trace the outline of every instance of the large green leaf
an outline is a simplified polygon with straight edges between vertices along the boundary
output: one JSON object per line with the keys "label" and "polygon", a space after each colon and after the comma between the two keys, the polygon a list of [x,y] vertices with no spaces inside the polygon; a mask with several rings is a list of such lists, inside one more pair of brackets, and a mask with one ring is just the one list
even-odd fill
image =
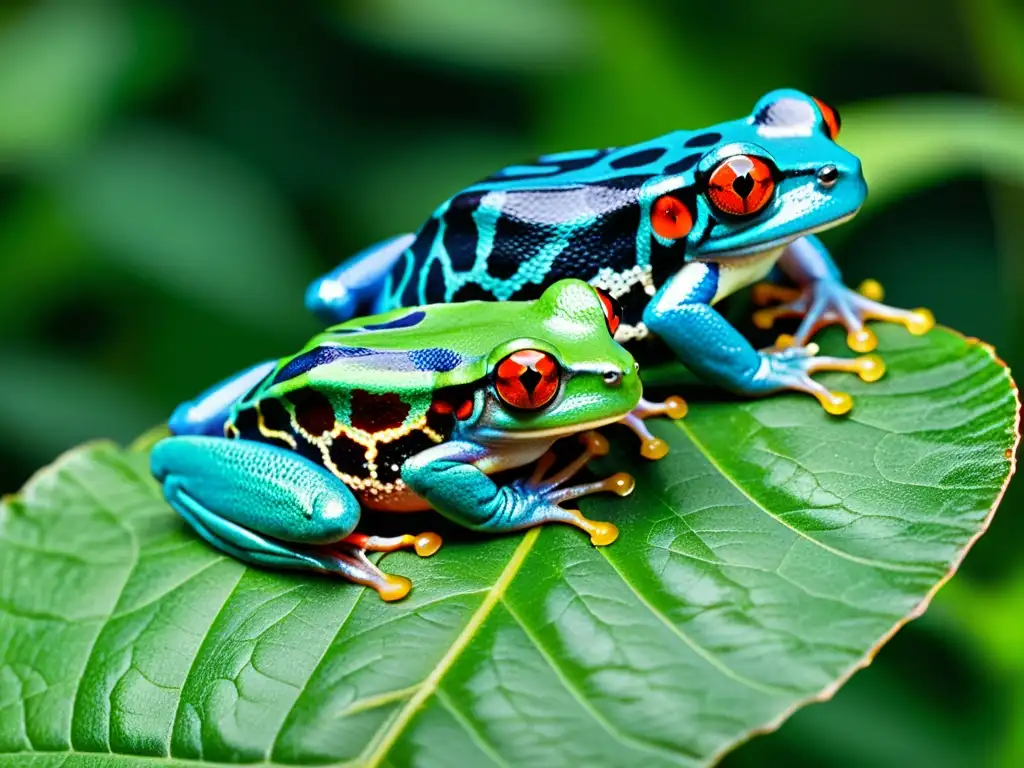
{"label": "large green leaf", "polygon": [[[416,589],[403,603],[384,604],[372,592],[327,579],[254,570],[219,555],[184,530],[146,473],[146,453],[93,443],[64,456],[0,509],[0,766],[132,766],[184,761],[385,765],[705,765],[753,733],[774,727],[801,704],[826,698],[908,618],[918,615],[987,525],[1011,472],[1018,405],[1010,375],[985,346],[941,329],[917,339],[895,328],[878,333],[891,373],[871,386],[835,376],[857,399],[850,418],[830,419],[807,397],[783,396],[756,402],[695,402],[685,421],[655,425],[674,451],[657,464],[632,459],[635,442],[627,439],[599,471],[630,465],[639,481],[633,497],[589,502],[590,514],[615,519],[623,533],[615,545],[596,550],[574,529],[551,527],[514,536],[451,541],[429,560],[402,553],[386,556],[386,567],[412,577]],[[832,333],[824,346],[840,352],[840,334]]]}

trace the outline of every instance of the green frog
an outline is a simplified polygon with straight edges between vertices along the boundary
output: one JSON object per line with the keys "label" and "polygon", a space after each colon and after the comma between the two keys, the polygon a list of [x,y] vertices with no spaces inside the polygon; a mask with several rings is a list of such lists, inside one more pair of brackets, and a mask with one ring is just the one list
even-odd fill
{"label": "green frog", "polygon": [[[362,509],[399,514],[431,508],[468,529],[490,532],[514,531],[555,521],[585,530],[594,545],[608,545],[618,536],[614,524],[591,520],[561,504],[603,490],[626,496],[635,484],[627,473],[576,485],[566,485],[593,457],[607,452],[607,442],[593,430],[608,424],[658,413],[681,416],[678,398],[654,405],[643,400],[637,362],[613,337],[621,315],[615,301],[585,282],[569,279],[552,284],[537,300],[499,303],[471,302],[402,309],[329,327],[294,355],[249,368],[178,408],[169,421],[171,434],[152,449],[151,468],[170,504],[203,538],[221,550],[251,564],[327,571],[375,589],[384,600],[399,600],[411,590],[407,578],[382,572],[365,553],[408,548],[425,557],[442,544],[436,533],[383,537],[354,532]],[[552,443],[569,435],[580,435],[585,448],[573,461],[553,474]],[[488,475],[536,462],[533,474],[499,486]]]}

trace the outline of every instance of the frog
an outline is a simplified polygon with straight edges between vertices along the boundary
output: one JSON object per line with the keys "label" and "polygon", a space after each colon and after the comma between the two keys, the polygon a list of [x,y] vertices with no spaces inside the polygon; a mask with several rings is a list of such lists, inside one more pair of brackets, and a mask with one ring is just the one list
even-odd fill
{"label": "frog", "polygon": [[[177,407],[168,421],[170,435],[154,444],[149,465],[167,501],[200,537],[225,553],[250,564],[325,572],[374,589],[385,602],[402,599],[412,588],[407,577],[383,572],[366,554],[404,549],[429,557],[442,545],[436,532],[379,537],[356,531],[362,512],[398,514],[433,509],[456,524],[475,531],[500,534],[549,523],[569,524],[587,533],[595,547],[611,544],[619,534],[614,523],[592,520],[563,504],[601,491],[626,496],[636,485],[631,475],[620,471],[602,480],[568,484],[594,457],[608,454],[608,441],[595,430],[630,416],[641,401],[642,386],[635,358],[613,338],[618,308],[600,290],[578,279],[554,282],[537,299],[499,303],[467,302],[398,309],[329,326],[294,354],[252,366]],[[554,442],[575,435],[584,443],[582,452],[555,472]],[[535,463],[532,473],[498,486],[491,475]]]}
{"label": "frog", "polygon": [[[915,336],[928,332],[936,321],[928,309],[905,310],[885,305],[879,283],[866,280],[857,291],[846,286],[836,263],[817,234],[852,219],[866,199],[867,187],[859,158],[837,144],[842,121],[837,109],[796,89],[782,88],[762,96],[747,116],[697,130],[676,130],[655,139],[623,147],[559,152],[505,168],[445,199],[416,233],[395,236],[363,251],[311,284],[305,305],[319,316],[341,320],[362,312],[432,302],[524,300],[539,294],[549,283],[572,276],[606,290],[623,305],[624,317],[615,338],[632,348],[656,337],[686,369],[707,381],[748,398],[790,390],[812,394],[829,414],[847,414],[854,404],[849,394],[828,389],[812,377],[820,371],[843,371],[873,382],[885,374],[884,361],[875,353],[877,338],[866,321],[898,322]],[[768,331],[781,318],[799,318],[795,333],[779,335],[773,346],[757,349],[714,306],[727,297],[753,284],[754,325]],[[856,358],[826,357],[811,340],[821,327],[841,324]]]}

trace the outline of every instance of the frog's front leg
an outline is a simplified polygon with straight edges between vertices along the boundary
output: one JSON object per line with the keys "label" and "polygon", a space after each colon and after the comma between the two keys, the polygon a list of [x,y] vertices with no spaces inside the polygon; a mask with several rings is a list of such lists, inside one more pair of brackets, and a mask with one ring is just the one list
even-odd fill
{"label": "frog's front leg", "polygon": [[543,455],[530,478],[516,481],[507,486],[498,487],[476,464],[487,459],[492,449],[471,442],[461,441],[438,445],[407,460],[403,466],[402,477],[406,484],[441,513],[461,525],[474,530],[492,532],[514,531],[554,522],[572,525],[588,533],[595,545],[611,544],[619,533],[612,523],[589,520],[578,510],[561,508],[560,503],[598,492],[609,491],[624,497],[633,490],[634,482],[630,475],[618,473],[604,480],[568,487],[563,486],[594,457],[608,453],[608,442],[594,431],[581,434],[585,451],[566,467],[550,477],[542,477],[551,468],[554,458],[550,453]]}
{"label": "frog's front leg", "polygon": [[758,351],[710,305],[718,290],[718,265],[712,262],[695,262],[686,266],[660,289],[645,309],[644,321],[648,328],[662,339],[689,369],[703,378],[740,394],[757,396],[788,389],[813,394],[830,414],[840,415],[850,410],[853,404],[848,394],[832,392],[811,378],[811,374],[821,371],[844,371],[858,373],[864,381],[876,381],[884,372],[882,361],[876,356],[870,355],[851,360],[831,357],[817,357],[816,345],[780,348]]}
{"label": "frog's front leg", "polygon": [[[784,338],[784,342],[804,346],[819,328],[839,322],[847,331],[847,344],[856,352],[867,352],[876,348],[877,340],[873,332],[863,324],[867,320],[880,320],[903,324],[913,335],[922,335],[934,326],[934,317],[928,309],[903,310],[880,304],[884,292],[876,281],[865,281],[857,292],[846,287],[842,282],[840,272],[825,247],[816,236],[806,236],[795,241],[786,248],[779,261],[779,268],[798,285],[796,289],[768,284],[755,285],[753,296],[755,303],[766,307],[755,312],[754,323],[762,329],[771,328],[777,318],[800,317],[802,321],[791,341]],[[770,307],[764,306],[777,301],[782,303]]]}
{"label": "frog's front leg", "polygon": [[165,438],[152,449],[151,468],[171,506],[209,543],[236,558],[260,566],[307,569],[338,574],[351,581],[374,588],[384,600],[398,600],[408,593],[411,583],[403,577],[383,573],[366,558],[365,551],[391,551],[398,548],[414,548],[421,555],[433,554],[441,542],[435,534],[387,538],[352,534],[359,517],[359,504],[351,492],[336,476],[298,455],[277,447],[252,441],[196,436]]}

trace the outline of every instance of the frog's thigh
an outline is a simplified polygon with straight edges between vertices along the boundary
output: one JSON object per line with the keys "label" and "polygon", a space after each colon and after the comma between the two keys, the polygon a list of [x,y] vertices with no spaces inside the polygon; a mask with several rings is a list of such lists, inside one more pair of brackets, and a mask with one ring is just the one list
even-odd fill
{"label": "frog's thigh", "polygon": [[359,519],[359,504],[348,488],[337,477],[306,459],[281,448],[250,441],[197,436],[167,438],[156,445],[151,453],[151,468],[170,504],[206,539],[228,553],[259,564],[323,569],[319,558],[287,544],[320,545],[339,541],[351,533]]}

